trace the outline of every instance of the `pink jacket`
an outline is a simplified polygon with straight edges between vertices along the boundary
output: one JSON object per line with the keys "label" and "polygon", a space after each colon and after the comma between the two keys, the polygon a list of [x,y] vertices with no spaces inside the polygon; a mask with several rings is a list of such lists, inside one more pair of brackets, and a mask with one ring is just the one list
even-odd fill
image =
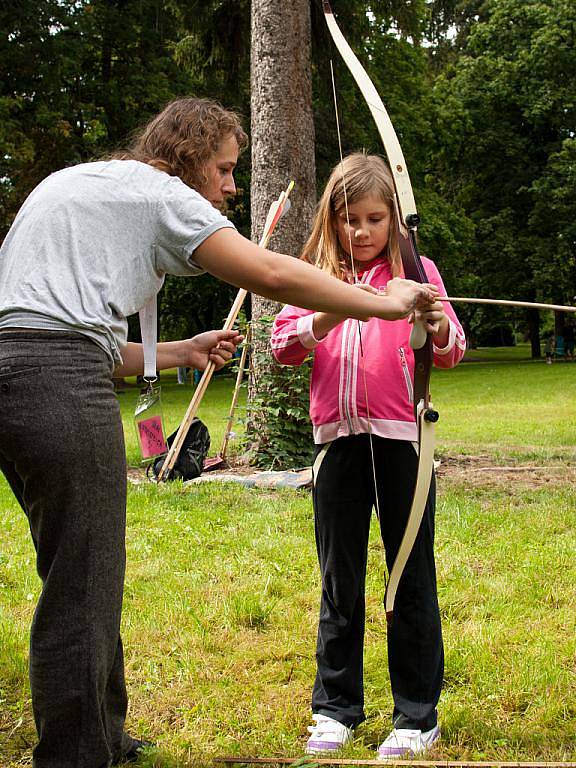
{"label": "pink jacket", "polygon": [[[322,444],[340,437],[367,432],[386,438],[414,441],[418,439],[413,409],[413,378],[414,358],[409,343],[411,327],[407,320],[389,321],[374,319],[360,324],[364,359],[361,355],[357,320],[347,319],[319,341],[313,334],[313,312],[287,304],[276,317],[271,338],[272,351],[279,364],[300,365],[313,350],[314,356],[310,392],[310,411],[315,443]],[[466,347],[464,332],[451,305],[444,304],[450,325],[449,340],[445,348],[434,347],[434,365],[443,368],[454,367],[463,357]],[[387,259],[379,259],[363,271],[358,270],[358,279],[377,288],[384,287],[392,277]],[[442,295],[446,295],[440,274],[432,260],[422,257],[429,281],[437,285]],[[368,394],[368,410],[366,406],[366,389]]]}

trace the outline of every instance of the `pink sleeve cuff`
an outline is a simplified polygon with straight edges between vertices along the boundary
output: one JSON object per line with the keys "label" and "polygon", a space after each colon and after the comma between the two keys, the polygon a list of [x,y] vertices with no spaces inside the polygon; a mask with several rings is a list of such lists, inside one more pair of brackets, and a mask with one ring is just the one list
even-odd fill
{"label": "pink sleeve cuff", "polygon": [[446,346],[441,348],[436,346],[436,344],[433,344],[433,353],[441,356],[449,354],[453,348],[456,341],[457,329],[451,318],[448,318],[449,322],[449,338]]}
{"label": "pink sleeve cuff", "polygon": [[307,349],[313,349],[321,342],[314,336],[313,329],[314,313],[299,317],[297,321],[297,332],[300,343]]}

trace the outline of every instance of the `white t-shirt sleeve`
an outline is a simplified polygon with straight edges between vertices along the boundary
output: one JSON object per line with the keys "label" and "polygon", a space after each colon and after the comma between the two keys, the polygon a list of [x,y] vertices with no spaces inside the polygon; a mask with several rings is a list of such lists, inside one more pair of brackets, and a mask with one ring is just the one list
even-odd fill
{"label": "white t-shirt sleeve", "polygon": [[201,274],[205,271],[194,262],[193,255],[197,247],[216,231],[228,227],[235,228],[232,223],[197,192],[186,185],[179,178],[171,177],[167,182],[158,204],[158,236],[156,244],[156,267],[159,272],[175,275]]}

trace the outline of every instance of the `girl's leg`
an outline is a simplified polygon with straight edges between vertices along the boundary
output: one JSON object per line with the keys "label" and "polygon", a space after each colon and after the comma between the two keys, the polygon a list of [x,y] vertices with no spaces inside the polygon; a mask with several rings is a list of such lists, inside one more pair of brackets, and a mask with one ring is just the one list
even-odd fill
{"label": "girl's leg", "polygon": [[[444,662],[441,625],[437,594],[434,553],[435,482],[433,477],[423,520],[415,544],[400,582],[396,598],[392,625],[388,629],[388,661],[394,704],[393,722],[396,728],[431,730],[437,723],[436,708],[440,695],[443,678]],[[387,567],[391,569],[405,529],[410,509],[417,468],[417,456],[413,446],[407,442],[376,439],[376,466],[385,473],[386,485],[382,484],[379,494],[381,513],[381,530],[386,552]]]}
{"label": "girl's leg", "polygon": [[[313,496],[317,550],[322,580],[322,589],[316,657],[317,672],[312,699],[312,712],[330,717],[348,726],[355,727],[365,719],[363,707],[363,652],[365,609],[365,581],[368,539],[373,499],[373,486],[368,444],[363,435],[338,439],[330,445],[315,473]],[[315,455],[323,451],[321,445]]]}
{"label": "girl's leg", "polygon": [[30,676],[34,712],[39,740],[34,752],[34,768],[102,768],[120,755],[126,745],[123,729],[127,705],[121,642],[119,633],[125,562],[125,511],[126,477],[122,425],[110,378],[110,364],[100,348],[79,336],[44,333],[39,338],[19,335],[13,340],[4,333],[0,335],[0,463],[28,517],[37,555],[37,570],[44,584],[31,629]]}

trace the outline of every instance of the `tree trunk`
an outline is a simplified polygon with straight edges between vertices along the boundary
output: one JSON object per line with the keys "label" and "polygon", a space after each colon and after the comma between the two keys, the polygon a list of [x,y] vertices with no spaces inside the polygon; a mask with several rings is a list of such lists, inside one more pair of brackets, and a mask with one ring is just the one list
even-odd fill
{"label": "tree trunk", "polygon": [[[291,210],[279,225],[270,247],[278,251],[298,256],[310,230],[316,200],[314,138],[311,75],[311,25],[309,0],[293,0],[289,3],[280,3],[276,0],[251,0],[251,89],[252,174],[251,187],[252,238],[259,241],[270,204],[294,179],[295,187],[291,195]],[[249,384],[249,403],[253,403],[256,396],[265,392],[271,368],[276,367],[274,381],[278,381],[278,367],[271,356],[267,339],[257,332],[263,317],[275,315],[280,308],[278,304],[256,296],[252,296],[253,350]],[[251,407],[248,429],[255,454],[266,437],[267,424],[259,412]],[[289,378],[290,368],[281,374]]]}

